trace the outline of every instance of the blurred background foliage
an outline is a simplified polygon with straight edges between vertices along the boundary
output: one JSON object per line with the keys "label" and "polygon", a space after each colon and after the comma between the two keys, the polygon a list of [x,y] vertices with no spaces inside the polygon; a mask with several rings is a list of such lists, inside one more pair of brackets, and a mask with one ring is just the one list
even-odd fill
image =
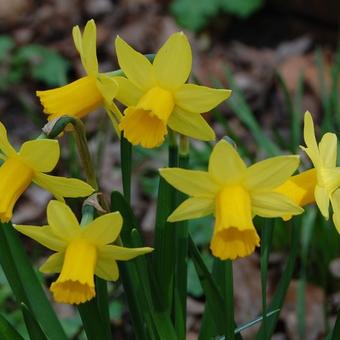
{"label": "blurred background foliage", "polygon": [[[109,71],[117,67],[112,38],[118,33],[143,53],[154,52],[165,40],[169,34],[177,30],[185,30],[193,46],[194,64],[192,81],[206,85],[231,88],[234,94],[227,102],[206,116],[220,138],[227,135],[235,142],[240,153],[248,163],[273,155],[285,153],[299,153],[299,146],[302,142],[302,120],[305,109],[311,111],[318,125],[317,136],[329,131],[339,135],[340,127],[340,56],[339,33],[340,4],[338,0],[319,1],[315,0],[164,0],[160,1],[152,0],[47,0],[0,0],[0,118],[8,128],[11,140],[16,144],[39,135],[39,131],[46,120],[34,95],[35,91],[62,85],[77,78],[83,72],[71,38],[72,25],[82,25],[90,18],[96,19],[98,31],[98,55],[102,71]],[[334,322],[336,311],[340,305],[340,239],[331,221],[326,222],[312,205],[302,220],[298,258],[276,332],[283,339],[323,339]],[[151,244],[158,182],[157,169],[167,162],[166,145],[155,150],[136,149],[134,157],[133,206],[144,230],[147,242]],[[113,188],[121,189],[119,167],[119,144],[103,114],[97,112],[87,118],[88,138],[103,192],[107,195]],[[259,267],[259,254],[234,262],[236,319],[240,323],[254,319],[261,311],[261,295]],[[269,259],[268,294],[270,298],[282,274],[284,264],[289,254],[291,224],[277,219],[274,223],[273,248]],[[21,200],[15,215],[15,223],[44,224],[46,201],[51,196],[32,187]],[[188,299],[188,339],[195,339],[201,322],[204,299],[202,289],[192,263],[189,263]],[[110,286],[110,313],[115,336],[122,339],[133,338],[122,287],[118,284]],[[0,273],[0,314],[6,317],[22,334],[26,334],[20,311],[13,298],[4,276]],[[200,248],[208,267],[212,269],[212,259],[208,247],[212,231],[212,218],[190,221],[190,229],[196,243]],[[57,173],[82,177],[73,140],[66,135],[62,140],[63,154]],[[71,339],[84,339],[79,318],[70,306],[55,306]],[[213,144],[193,141],[191,145],[190,167],[205,170]],[[27,250],[35,263],[40,263],[48,254],[25,239]],[[256,326],[244,332],[244,339],[253,339]],[[256,219],[255,223],[261,232],[262,220]],[[308,168],[308,161],[304,158],[302,167]]]}

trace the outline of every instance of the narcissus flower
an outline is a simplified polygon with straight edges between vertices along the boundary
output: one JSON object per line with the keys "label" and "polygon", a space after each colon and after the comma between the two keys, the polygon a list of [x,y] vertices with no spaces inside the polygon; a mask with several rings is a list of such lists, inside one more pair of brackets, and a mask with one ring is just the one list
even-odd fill
{"label": "narcissus flower", "polygon": [[147,148],[152,148],[161,145],[169,128],[182,134],[202,140],[215,140],[214,132],[200,114],[209,111],[230,96],[231,90],[216,89],[190,84],[185,84],[191,71],[192,61],[191,47],[185,35],[180,32],[172,35],[157,53],[152,64],[146,57],[133,49],[118,36],[115,43],[119,64],[126,77],[116,77],[119,88],[116,98],[127,107],[124,112],[119,128],[124,131],[124,136],[134,145],[139,144]]}
{"label": "narcissus flower", "polygon": [[284,194],[289,197],[301,206],[314,202],[317,204],[323,216],[327,219],[329,218],[329,203],[331,203],[333,210],[333,221],[339,234],[340,232],[340,168],[336,167],[337,151],[337,136],[333,133],[328,133],[324,134],[319,144],[317,144],[315,136],[313,120],[311,114],[307,111],[304,118],[304,139],[307,147],[301,147],[307,154],[314,166],[314,168],[292,177],[285,183],[276,190]]}
{"label": "narcissus flower", "polygon": [[3,124],[0,122],[0,157],[4,162],[0,168],[0,218],[1,222],[8,222],[11,218],[14,205],[20,196],[26,189],[33,182],[49,191],[59,199],[63,197],[82,197],[90,195],[94,190],[90,185],[80,180],[53,176],[44,174],[53,170],[59,160],[60,154],[59,144],[57,140],[52,140],[44,139],[28,141],[23,144],[18,153],[10,144],[7,137],[7,132]]}
{"label": "narcissus flower", "polygon": [[47,259],[40,269],[44,273],[60,273],[58,279],[52,283],[50,289],[56,301],[61,303],[80,304],[93,298],[96,294],[95,290],[94,275],[109,281],[116,281],[120,275],[116,260],[126,261],[143,254],[150,252],[154,249],[148,247],[140,248],[126,248],[110,244],[117,239],[122,227],[122,218],[119,212],[106,214],[94,220],[84,227],[80,226],[75,216],[69,207],[63,203],[56,201],[51,201],[48,206],[47,211],[48,226],[34,226],[16,225],[15,229],[40,243],[46,247],[56,252]]}
{"label": "narcissus flower", "polygon": [[45,112],[49,115],[47,120],[52,120],[63,115],[75,116],[79,118],[83,117],[92,111],[104,106],[113,124],[116,128],[121,118],[121,114],[119,110],[113,102],[113,99],[117,92],[117,83],[110,77],[99,72],[96,50],[96,26],[94,20],[89,20],[86,25],[82,36],[78,26],[73,27],[72,31],[74,43],[80,55],[82,63],[87,75],[67,85],[57,88],[45,91],[37,91],[36,93],[40,100]]}
{"label": "narcissus flower", "polygon": [[177,168],[160,169],[161,176],[173,186],[191,197],[186,200],[169,216],[168,221],[172,222],[202,217],[214,213],[216,220],[213,235],[210,246],[213,255],[223,260],[246,256],[252,253],[259,244],[260,240],[252,221],[253,216],[258,215],[264,217],[279,217],[289,214],[296,215],[304,211],[285,196],[273,190],[289,178],[299,165],[299,156],[278,156],[257,163],[247,168],[245,164],[236,151],[228,142],[222,140],[215,145],[210,158],[208,172],[188,170]]}

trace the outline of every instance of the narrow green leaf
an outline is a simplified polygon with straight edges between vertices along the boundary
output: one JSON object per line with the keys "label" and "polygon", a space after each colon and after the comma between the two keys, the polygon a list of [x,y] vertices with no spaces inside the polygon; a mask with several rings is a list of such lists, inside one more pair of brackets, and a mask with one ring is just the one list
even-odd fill
{"label": "narrow green leaf", "polygon": [[88,340],[111,340],[111,336],[107,333],[107,329],[104,324],[100,316],[101,315],[98,307],[96,299],[93,299],[85,303],[79,304],[77,307],[82,320],[83,326]]}
{"label": "narrow green leaf", "polygon": [[22,311],[27,330],[31,340],[48,340],[46,336],[42,330],[38,322],[35,318],[33,314],[29,309],[23,302],[21,306]]}
{"label": "narrow green leaf", "polygon": [[[225,334],[226,330],[225,307],[225,303],[217,286],[209,271],[200,255],[199,251],[193,241],[190,234],[188,239],[189,249],[189,255],[193,262],[204,292],[206,299],[206,303],[209,307],[210,312],[212,316],[212,321],[215,325],[217,333],[220,335]],[[201,332],[199,338],[203,340],[208,338],[203,338]]]}
{"label": "narrow green leaf", "polygon": [[[121,271],[123,283],[129,305],[131,315],[133,322],[141,328],[143,333],[147,327],[149,333],[145,333],[145,339],[149,339],[153,335],[155,339],[159,338],[172,340],[177,338],[170,319],[169,313],[165,312],[163,298],[159,290],[159,286],[155,278],[155,273],[150,267],[149,260],[152,256],[148,255],[138,257],[132,261],[119,263]],[[141,238],[140,233],[137,229],[138,224],[130,206],[120,192],[112,192],[112,210],[120,211],[124,222],[121,234],[121,238],[124,245],[130,247],[143,247],[144,243]]]}
{"label": "narrow green leaf", "polygon": [[[184,340],[186,337],[186,315],[187,307],[186,309],[187,291],[187,277],[188,255],[188,221],[182,221],[174,224],[175,242],[176,251],[175,252],[175,260],[174,283],[174,323],[178,339]],[[179,168],[188,168],[189,158],[188,152],[184,155],[179,154]],[[177,206],[185,200],[186,196],[185,194],[178,192],[177,195]]]}
{"label": "narrow green leaf", "polygon": [[330,340],[336,340],[340,339],[340,309],[339,309],[337,314],[337,318],[335,323],[334,328],[331,335]]}
{"label": "narrow green leaf", "polygon": [[[42,328],[49,340],[66,340],[67,338],[65,333],[52,307],[45,294],[20,241],[17,233],[10,223],[0,225],[0,253],[6,254],[0,258],[7,257],[12,258],[12,263],[17,271],[10,270],[7,266],[10,262],[2,261],[3,269],[12,287],[15,294],[19,292],[19,295],[16,296],[20,303],[23,302],[28,306],[33,313],[36,319],[40,321]],[[13,283],[13,279],[17,279],[17,283]],[[18,292],[18,282],[21,286]]]}
{"label": "narrow green leaf", "polygon": [[[291,245],[289,255],[286,266],[273,297],[269,307],[272,310],[281,309],[287,292],[288,287],[292,277],[295,265],[295,263],[298,251],[299,241],[299,237],[301,221],[300,217],[294,217],[293,222],[291,237]],[[275,314],[270,320],[267,320],[266,327],[268,337],[271,337],[275,329],[279,316],[279,314]],[[264,328],[262,324],[257,334],[256,339],[261,340],[265,338]]]}
{"label": "narrow green leaf", "polygon": [[263,339],[267,339],[267,321],[266,317],[267,313],[267,284],[268,268],[269,256],[271,247],[273,232],[273,220],[265,219],[267,220],[263,221],[261,243],[261,257],[260,261],[261,265],[261,279],[262,301],[262,313],[263,319],[262,323],[264,335]]}
{"label": "narrow green leaf", "polygon": [[[262,321],[263,320],[263,316],[259,316],[259,317],[238,327],[235,330],[235,335],[236,335],[245,330]],[[268,318],[274,315],[280,311],[279,309],[266,313],[266,318]],[[224,336],[220,337],[215,338],[215,340],[224,340],[227,338]]]}
{"label": "narrow green leaf", "polygon": [[24,339],[9,322],[1,313],[0,315],[0,331],[1,339],[4,340],[22,340]]}
{"label": "narrow green leaf", "polygon": [[[176,207],[176,190],[171,186],[161,177],[159,181],[159,185],[156,216],[154,250],[153,255],[156,277],[163,297],[164,307],[167,312],[171,313],[173,297],[173,285],[175,265],[175,240],[174,223],[167,222],[167,218]],[[178,165],[178,152],[177,145],[171,144],[169,146],[169,167],[174,167]]]}
{"label": "narrow green leaf", "polygon": [[227,260],[226,262],[225,260],[225,276],[226,274],[225,283],[225,292],[224,299],[225,301],[227,314],[226,315],[226,327],[227,325],[226,335],[227,339],[234,340],[235,338],[234,333],[235,329],[234,314],[234,303],[233,280],[233,265],[231,260]]}

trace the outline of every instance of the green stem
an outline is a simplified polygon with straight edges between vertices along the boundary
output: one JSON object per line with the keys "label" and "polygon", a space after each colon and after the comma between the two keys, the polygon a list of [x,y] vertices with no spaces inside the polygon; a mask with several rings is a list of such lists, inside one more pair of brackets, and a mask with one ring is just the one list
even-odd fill
{"label": "green stem", "polygon": [[124,196],[127,202],[129,203],[131,199],[131,180],[132,164],[131,166],[132,160],[132,146],[130,142],[124,137],[122,132],[120,141],[121,145],[121,156],[120,154],[121,160],[121,170],[123,189]]}
{"label": "green stem", "polygon": [[[186,335],[186,309],[187,287],[187,275],[188,253],[188,221],[181,221],[174,224],[175,230],[175,260],[174,283],[174,321],[178,339],[185,339]],[[178,166],[181,168],[188,168],[189,158],[189,141],[187,136],[180,135],[179,152],[179,161]],[[187,198],[185,194],[178,192],[177,195],[177,206]]]}
{"label": "green stem", "polygon": [[225,260],[226,279],[225,292],[225,301],[227,313],[226,318],[227,325],[226,338],[229,340],[234,340],[235,338],[235,334],[234,311],[234,303],[233,280],[233,264],[231,260],[227,260],[226,262]]}

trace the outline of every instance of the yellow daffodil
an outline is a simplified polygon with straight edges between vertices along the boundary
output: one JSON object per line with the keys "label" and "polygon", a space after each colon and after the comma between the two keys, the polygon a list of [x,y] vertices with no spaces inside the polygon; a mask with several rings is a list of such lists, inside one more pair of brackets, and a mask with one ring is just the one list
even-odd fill
{"label": "yellow daffodil", "polygon": [[133,49],[121,38],[117,37],[115,44],[119,64],[126,77],[115,77],[119,87],[116,98],[127,107],[119,126],[128,140],[135,145],[139,144],[147,148],[151,148],[161,145],[168,131],[168,127],[184,135],[203,140],[215,140],[214,132],[200,114],[209,111],[230,96],[231,90],[216,89],[190,84],[185,84],[191,71],[192,61],[191,47],[185,35],[181,32],[172,34],[156,55],[152,65],[146,57]]}
{"label": "yellow daffodil", "polygon": [[56,252],[47,259],[40,269],[44,273],[60,273],[58,279],[52,283],[50,289],[56,301],[62,303],[79,304],[92,299],[95,295],[94,275],[109,281],[116,281],[120,275],[116,260],[126,261],[143,254],[150,252],[154,249],[148,247],[140,248],[126,248],[110,244],[117,239],[122,227],[122,218],[119,212],[106,214],[94,220],[84,227],[80,227],[76,217],[66,204],[56,201],[51,201],[47,208],[48,226],[34,226],[16,225],[15,229],[40,243],[44,246]]}
{"label": "yellow daffodil", "polygon": [[210,157],[208,172],[188,170],[177,168],[160,169],[161,176],[173,186],[191,197],[186,200],[169,216],[168,221],[172,222],[201,217],[211,214],[215,215],[216,221],[210,247],[214,256],[218,257],[223,260],[246,256],[252,253],[260,240],[252,221],[253,216],[258,215],[264,217],[279,217],[289,214],[298,215],[304,211],[285,196],[274,191],[280,184],[287,180],[299,165],[299,156],[278,156],[257,163],[247,168],[235,149],[226,140],[221,140],[214,148]]}
{"label": "yellow daffodil", "polygon": [[72,33],[75,46],[80,55],[82,63],[87,75],[67,85],[57,88],[45,91],[36,91],[37,95],[40,99],[41,103],[44,108],[44,112],[48,114],[48,120],[52,120],[63,115],[75,116],[79,118],[83,117],[92,111],[104,106],[113,124],[116,129],[121,117],[121,113],[113,102],[113,99],[117,92],[117,83],[110,77],[99,72],[96,51],[96,26],[94,20],[89,20],[86,25],[82,36],[78,26],[73,27]]}
{"label": "yellow daffodil", "polygon": [[318,145],[315,136],[313,120],[311,114],[307,111],[304,118],[304,139],[307,147],[301,147],[307,154],[314,166],[314,168],[292,177],[285,183],[276,190],[282,193],[289,197],[301,206],[314,202],[317,204],[323,216],[327,219],[329,218],[329,203],[331,203],[333,210],[333,221],[338,232],[340,233],[340,167],[336,167],[337,151],[337,136],[333,133],[326,133],[322,138]]}
{"label": "yellow daffodil", "polygon": [[0,122],[0,159],[4,161],[0,168],[0,220],[7,223],[11,218],[14,205],[20,196],[32,182],[46,189],[52,193],[58,198],[67,197],[81,197],[90,195],[94,190],[90,185],[80,180],[53,176],[44,174],[53,170],[59,160],[60,152],[58,140],[52,140],[44,139],[28,141],[23,144],[17,153],[8,140],[6,128]]}

